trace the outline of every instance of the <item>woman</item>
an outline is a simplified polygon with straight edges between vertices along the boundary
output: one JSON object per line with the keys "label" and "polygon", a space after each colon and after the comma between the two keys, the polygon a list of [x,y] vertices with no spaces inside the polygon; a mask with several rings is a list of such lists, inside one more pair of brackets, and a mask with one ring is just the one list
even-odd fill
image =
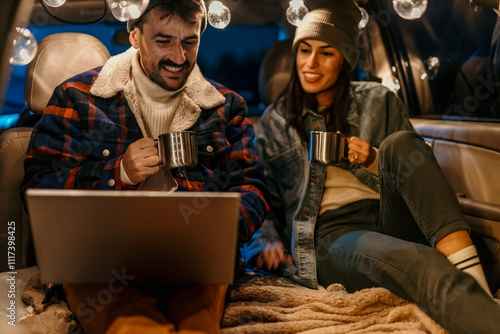
{"label": "woman", "polygon": [[[307,14],[296,31],[293,46],[295,61],[291,80],[284,94],[264,114],[257,129],[260,156],[265,164],[269,186],[272,191],[272,208],[264,224],[244,250],[247,264],[270,270],[288,266],[288,273],[299,280],[303,285],[314,288],[340,282],[350,291],[377,286],[384,287],[416,304],[451,333],[491,333],[500,328],[500,308],[491,296],[474,246],[454,193],[447,182],[430,149],[414,131],[403,105],[397,96],[380,84],[365,82],[350,82],[350,70],[355,67],[358,59],[357,45],[359,34],[358,25],[361,15],[356,4],[350,0],[334,2],[332,9],[316,9]],[[336,166],[327,166],[308,162],[308,131],[341,131],[348,136],[348,161]]]}

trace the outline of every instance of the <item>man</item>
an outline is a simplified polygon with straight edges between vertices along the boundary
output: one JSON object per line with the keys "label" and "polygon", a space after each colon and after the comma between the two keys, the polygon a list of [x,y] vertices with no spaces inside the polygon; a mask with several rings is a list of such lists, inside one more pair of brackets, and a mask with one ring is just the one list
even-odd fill
{"label": "man", "polygon": [[[25,162],[25,177],[22,188],[73,188],[118,190],[127,189],[195,191],[237,191],[242,193],[240,210],[239,243],[245,243],[259,227],[267,210],[268,191],[265,184],[265,179],[253,145],[254,131],[248,118],[246,105],[242,98],[230,90],[203,77],[196,63],[200,37],[206,26],[206,12],[203,0],[152,0],[141,18],[127,22],[132,48],[122,54],[110,58],[104,66],[76,76],[57,87],[40,122],[35,126]],[[94,285],[64,285],[68,303],[86,333],[169,333],[177,331],[184,333],[218,333],[227,286],[156,286],[149,288],[126,283],[120,289],[114,289],[112,298],[99,304],[99,297],[108,286]],[[194,170],[178,170],[174,175],[158,166],[159,160],[154,140],[159,134],[182,130],[196,131],[200,162]],[[238,271],[244,270],[238,260]]]}

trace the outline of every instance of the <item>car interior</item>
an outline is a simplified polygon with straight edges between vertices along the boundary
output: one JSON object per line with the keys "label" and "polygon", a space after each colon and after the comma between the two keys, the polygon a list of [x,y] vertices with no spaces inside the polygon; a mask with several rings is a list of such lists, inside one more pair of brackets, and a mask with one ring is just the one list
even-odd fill
{"label": "car interior", "polygon": [[[365,13],[359,46],[361,55],[358,65],[351,73],[352,80],[380,82],[394,91],[406,106],[415,129],[433,149],[434,154],[456,194],[468,222],[492,293],[497,295],[500,290],[500,174],[497,169],[500,165],[500,18],[499,1],[450,0],[429,1],[422,17],[409,20],[402,17],[388,0],[356,0]],[[125,51],[130,47],[125,23],[117,20],[108,8],[105,0],[68,0],[61,7],[49,7],[41,0],[1,0],[0,33],[8,37],[1,40],[0,92],[0,272],[8,272],[14,262],[16,270],[37,266],[30,229],[30,221],[21,200],[19,188],[23,175],[23,162],[33,126],[41,116],[55,86],[76,74],[103,65],[109,57]],[[278,98],[288,81],[293,63],[291,48],[295,26],[288,22],[286,12],[292,1],[286,0],[222,0],[231,12],[231,19],[225,30],[209,26],[202,38],[198,59],[202,74],[234,90],[246,100],[250,117],[255,127],[265,108]],[[16,50],[13,43],[26,28],[37,47],[31,60],[23,65],[12,64]],[[7,257],[9,235],[8,222],[16,222],[16,258]],[[304,4],[310,9],[324,5],[325,0],[305,0]]]}

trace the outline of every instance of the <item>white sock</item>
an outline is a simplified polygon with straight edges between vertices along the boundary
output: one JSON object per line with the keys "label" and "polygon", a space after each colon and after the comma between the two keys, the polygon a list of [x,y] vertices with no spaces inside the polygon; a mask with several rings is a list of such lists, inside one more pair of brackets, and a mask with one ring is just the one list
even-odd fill
{"label": "white sock", "polygon": [[493,297],[490,291],[478,256],[477,251],[474,245],[471,245],[447,257],[450,262],[458,269],[469,274],[474,277],[479,284],[489,295]]}

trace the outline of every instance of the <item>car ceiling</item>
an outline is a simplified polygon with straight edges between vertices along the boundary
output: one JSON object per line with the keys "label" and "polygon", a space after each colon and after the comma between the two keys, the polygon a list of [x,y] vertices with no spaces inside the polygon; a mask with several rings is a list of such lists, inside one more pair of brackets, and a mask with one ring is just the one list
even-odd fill
{"label": "car ceiling", "polygon": [[[290,33],[295,29],[286,21],[285,12],[288,7],[290,0],[221,0],[231,11],[231,24],[244,24],[261,25],[271,23],[278,23]],[[60,24],[62,23],[52,18],[46,13],[39,0],[0,0],[2,9],[1,14],[0,34],[7,35],[14,26],[32,25],[34,26]],[[91,21],[101,17],[105,7],[105,0],[68,0],[62,7],[50,9],[53,14],[68,21]],[[2,61],[0,65],[0,100],[1,102],[10,69],[8,61],[11,51],[10,39],[4,39],[0,44],[0,55]],[[345,1],[343,0],[305,0],[305,4],[311,9],[321,3],[331,3],[331,1]],[[109,10],[103,21],[117,22]],[[355,0],[361,4],[371,0]],[[208,4],[213,0],[204,0]]]}
{"label": "car ceiling", "polygon": [[[284,23],[284,14],[289,4],[290,0],[221,0],[231,11],[231,22],[234,24],[252,24],[259,25],[274,22]],[[53,14],[66,20],[73,21],[91,21],[102,16],[105,6],[105,0],[68,0],[64,5],[58,8],[48,8]],[[35,0],[30,22],[28,23],[37,25],[44,24],[58,24],[59,22],[49,17],[45,12],[39,0]],[[314,6],[320,3],[330,1],[320,0],[305,0],[306,6]],[[109,11],[104,20],[112,21],[116,21]],[[212,0],[206,0],[207,5]],[[361,0],[357,2],[366,2],[366,0]]]}

